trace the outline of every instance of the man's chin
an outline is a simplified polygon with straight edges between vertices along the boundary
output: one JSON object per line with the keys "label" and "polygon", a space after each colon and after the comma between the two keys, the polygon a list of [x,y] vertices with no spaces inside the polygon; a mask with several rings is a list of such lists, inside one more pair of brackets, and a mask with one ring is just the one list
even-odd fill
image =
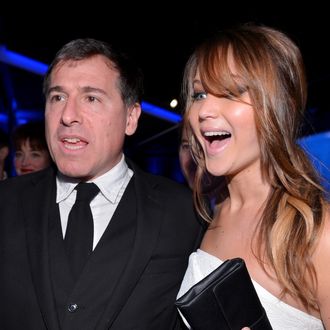
{"label": "man's chin", "polygon": [[79,179],[85,181],[90,180],[92,176],[89,170],[83,167],[81,163],[75,162],[58,162],[57,165],[58,170],[65,176],[76,179]]}

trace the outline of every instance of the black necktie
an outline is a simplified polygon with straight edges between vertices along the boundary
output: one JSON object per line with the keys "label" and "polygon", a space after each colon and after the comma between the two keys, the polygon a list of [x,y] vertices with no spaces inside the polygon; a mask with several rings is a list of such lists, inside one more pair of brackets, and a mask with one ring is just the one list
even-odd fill
{"label": "black necktie", "polygon": [[93,243],[93,219],[90,207],[91,200],[96,196],[100,189],[93,183],[87,183],[81,182],[76,186],[77,194],[76,201],[70,212],[65,237],[65,246],[69,260],[74,276],[77,278],[84,266],[88,258],[92,251]]}

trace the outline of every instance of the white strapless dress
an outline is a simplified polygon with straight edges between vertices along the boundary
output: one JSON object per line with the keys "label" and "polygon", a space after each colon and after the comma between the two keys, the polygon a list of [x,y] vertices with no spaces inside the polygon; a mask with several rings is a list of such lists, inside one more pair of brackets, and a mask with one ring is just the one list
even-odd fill
{"label": "white strapless dress", "polygon": [[[315,317],[297,309],[283,302],[266,290],[256,282],[252,280],[253,283],[260,300],[266,312],[270,322],[274,330],[325,330],[321,320]],[[186,292],[195,284],[201,280],[214,270],[224,262],[202,250],[198,249],[197,251],[192,253],[189,258],[189,263],[177,297],[181,297]],[[189,326],[185,320],[184,320],[187,326]]]}

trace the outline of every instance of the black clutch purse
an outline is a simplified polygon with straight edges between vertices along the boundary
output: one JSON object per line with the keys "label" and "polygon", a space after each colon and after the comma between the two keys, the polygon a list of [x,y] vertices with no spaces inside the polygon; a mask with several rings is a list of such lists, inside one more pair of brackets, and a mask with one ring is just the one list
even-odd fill
{"label": "black clutch purse", "polygon": [[272,330],[269,320],[256,292],[246,267],[244,260],[240,258],[228,259],[221,265],[207,276],[188,290],[183,296],[176,300],[175,305],[186,319],[193,330],[240,330],[247,325],[253,330]]}

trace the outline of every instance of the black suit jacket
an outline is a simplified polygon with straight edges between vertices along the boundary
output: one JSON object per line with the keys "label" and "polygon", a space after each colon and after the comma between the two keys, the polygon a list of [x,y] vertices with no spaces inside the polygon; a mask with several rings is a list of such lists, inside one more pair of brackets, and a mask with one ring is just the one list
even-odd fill
{"label": "black suit jacket", "polygon": [[[146,173],[131,164],[134,172],[134,182],[137,214],[134,220],[136,228],[133,246],[128,253],[127,262],[108,300],[99,320],[92,329],[157,329],[169,330],[179,327],[174,302],[187,265],[189,254],[198,246],[201,235],[201,227],[194,211],[189,189],[168,179]],[[0,183],[0,330],[45,330],[60,330],[51,279],[49,247],[49,215],[54,195],[56,170],[50,168],[46,170],[5,180]],[[78,329],[91,329],[81,324]],[[93,290],[93,285],[84,291]]]}

